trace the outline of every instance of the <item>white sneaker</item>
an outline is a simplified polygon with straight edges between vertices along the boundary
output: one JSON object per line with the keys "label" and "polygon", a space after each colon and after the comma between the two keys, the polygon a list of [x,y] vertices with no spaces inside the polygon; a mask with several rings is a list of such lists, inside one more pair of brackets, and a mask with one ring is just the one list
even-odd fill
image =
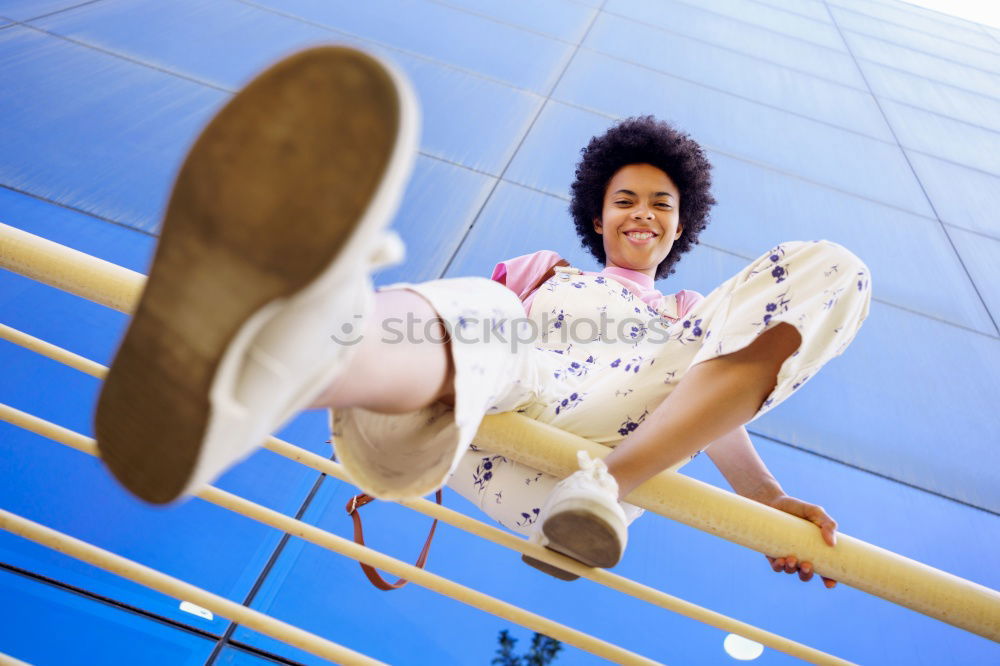
{"label": "white sneaker", "polygon": [[[592,459],[582,450],[577,452],[580,469],[556,485],[540,511],[538,524],[529,541],[566,555],[588,566],[606,568],[615,566],[620,560],[626,547],[628,518],[618,498],[618,485],[602,459]],[[525,555],[521,558],[532,566],[564,580],[575,580],[578,576]]]}
{"label": "white sneaker", "polygon": [[235,96],[202,132],[177,176],[147,284],[102,389],[95,420],[97,445],[110,470],[130,491],[149,502],[164,503],[193,492],[257,449],[265,439],[327,387],[351,357],[374,303],[370,271],[402,259],[402,242],[385,229],[396,209],[416,154],[419,117],[416,98],[405,78],[392,67],[351,47],[319,47],[295,54],[266,70]]}

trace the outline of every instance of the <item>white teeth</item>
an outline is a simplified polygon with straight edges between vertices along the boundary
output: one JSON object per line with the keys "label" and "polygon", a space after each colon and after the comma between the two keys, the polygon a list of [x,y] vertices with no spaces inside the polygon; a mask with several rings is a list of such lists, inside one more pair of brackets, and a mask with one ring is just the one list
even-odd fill
{"label": "white teeth", "polygon": [[626,236],[627,235],[632,238],[640,240],[651,238],[654,235],[650,232],[627,232]]}

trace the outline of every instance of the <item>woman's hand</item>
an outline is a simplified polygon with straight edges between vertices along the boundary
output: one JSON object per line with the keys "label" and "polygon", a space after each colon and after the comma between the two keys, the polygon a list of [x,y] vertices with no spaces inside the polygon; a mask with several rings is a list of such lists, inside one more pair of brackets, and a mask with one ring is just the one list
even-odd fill
{"label": "woman's hand", "polygon": [[[819,506],[785,495],[781,495],[765,503],[770,506],[796,516],[807,519],[820,527],[824,541],[832,548],[836,543],[836,533],[837,523]],[[814,574],[811,562],[799,562],[796,556],[790,555],[786,557],[774,557],[766,556],[775,572],[784,572],[790,574],[798,572],[800,580],[807,582],[811,580]],[[836,586],[837,581],[821,576],[826,589],[831,589]]]}

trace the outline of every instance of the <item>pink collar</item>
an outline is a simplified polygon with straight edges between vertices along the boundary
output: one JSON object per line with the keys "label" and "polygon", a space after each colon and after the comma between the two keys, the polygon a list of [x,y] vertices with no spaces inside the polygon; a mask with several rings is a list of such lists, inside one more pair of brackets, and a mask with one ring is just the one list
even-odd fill
{"label": "pink collar", "polygon": [[600,273],[604,274],[621,277],[631,281],[637,284],[646,290],[651,290],[655,287],[653,278],[643,273],[629,269],[617,267],[607,267]]}

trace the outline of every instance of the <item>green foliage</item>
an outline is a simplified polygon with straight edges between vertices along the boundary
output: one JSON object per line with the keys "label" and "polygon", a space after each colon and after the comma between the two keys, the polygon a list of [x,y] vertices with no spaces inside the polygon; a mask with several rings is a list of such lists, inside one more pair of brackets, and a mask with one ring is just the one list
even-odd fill
{"label": "green foliage", "polygon": [[495,666],[546,666],[551,663],[562,648],[561,642],[536,632],[533,636],[530,651],[520,656],[515,655],[513,651],[518,639],[511,637],[507,630],[502,630],[498,638],[499,646],[497,650],[497,656],[490,662]]}

